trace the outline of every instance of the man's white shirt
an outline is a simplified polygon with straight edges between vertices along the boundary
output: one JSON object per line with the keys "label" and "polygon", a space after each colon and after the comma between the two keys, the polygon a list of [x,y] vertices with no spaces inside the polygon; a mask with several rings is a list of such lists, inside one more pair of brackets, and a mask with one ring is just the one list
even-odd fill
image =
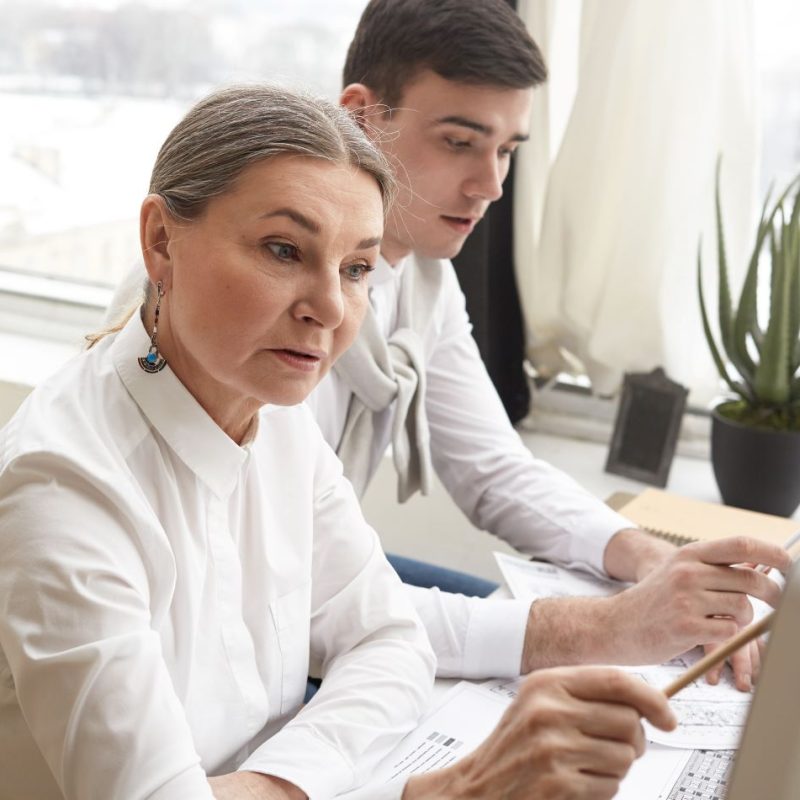
{"label": "man's white shirt", "polygon": [[[444,276],[442,292],[422,334],[427,366],[426,412],[430,428],[432,457],[437,474],[454,500],[476,527],[493,532],[523,553],[603,575],[603,553],[610,538],[620,530],[633,526],[563,473],[531,455],[510,423],[473,340],[464,298],[451,262],[441,261]],[[408,586],[438,658],[438,674],[465,677],[518,676],[530,604],[520,601],[471,598]],[[350,396],[350,389],[333,370],[307,400],[327,441],[335,448],[343,433]],[[380,257],[370,280],[370,302],[383,335],[387,338],[396,330],[401,283],[411,256],[393,267]],[[371,455],[372,472],[376,471],[390,442],[392,407],[378,415]]]}

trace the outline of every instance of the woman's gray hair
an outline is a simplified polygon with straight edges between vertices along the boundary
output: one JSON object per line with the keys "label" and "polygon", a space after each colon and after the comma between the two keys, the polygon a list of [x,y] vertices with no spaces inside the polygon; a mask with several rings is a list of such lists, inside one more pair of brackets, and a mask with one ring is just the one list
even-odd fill
{"label": "woman's gray hair", "polygon": [[216,91],[197,103],[175,127],[162,145],[153,168],[149,191],[162,197],[171,213],[177,218],[191,220],[200,217],[211,199],[225,192],[245,168],[256,162],[284,154],[298,154],[356,167],[375,177],[387,211],[396,190],[391,169],[381,152],[366,137],[348,111],[327,101],[271,85],[256,84],[233,86]]}
{"label": "woman's gray hair", "polygon": [[[326,100],[267,84],[248,84],[219,89],[198,102],[173,129],[160,149],[152,172],[149,191],[162,197],[169,211],[175,218],[190,221],[201,217],[211,199],[225,193],[248,166],[259,161],[286,154],[302,155],[364,170],[376,180],[383,199],[384,213],[388,212],[396,191],[392,170],[379,149],[371,143],[348,111]],[[146,303],[152,299],[153,289],[148,278],[135,304],[111,327],[85,337],[90,348],[106,335],[121,329],[144,297]]]}

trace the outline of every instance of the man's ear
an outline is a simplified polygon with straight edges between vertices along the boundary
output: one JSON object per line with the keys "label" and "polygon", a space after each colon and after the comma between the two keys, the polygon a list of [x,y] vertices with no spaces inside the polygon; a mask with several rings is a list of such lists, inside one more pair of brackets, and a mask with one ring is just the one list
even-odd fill
{"label": "man's ear", "polygon": [[353,83],[346,86],[342,91],[339,102],[352,113],[359,125],[363,128],[368,120],[371,126],[379,125],[381,120],[384,116],[383,112],[388,112],[388,107],[380,103],[380,99],[374,91],[362,83]]}
{"label": "man's ear", "polygon": [[162,196],[155,194],[150,194],[143,201],[140,213],[140,238],[143,257],[146,269],[151,281],[155,285],[161,280],[166,290],[171,288],[172,268],[172,257],[170,251],[170,240],[176,230],[176,225],[166,206]]}

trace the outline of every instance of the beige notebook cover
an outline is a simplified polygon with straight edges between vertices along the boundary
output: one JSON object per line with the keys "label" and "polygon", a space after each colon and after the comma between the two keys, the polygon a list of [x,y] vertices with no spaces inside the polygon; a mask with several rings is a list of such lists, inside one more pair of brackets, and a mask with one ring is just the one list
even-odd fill
{"label": "beige notebook cover", "polygon": [[619,513],[650,533],[680,544],[698,540],[712,540],[737,535],[744,535],[765,540],[781,546],[800,526],[800,521],[687,498],[656,489],[648,488],[617,509]]}

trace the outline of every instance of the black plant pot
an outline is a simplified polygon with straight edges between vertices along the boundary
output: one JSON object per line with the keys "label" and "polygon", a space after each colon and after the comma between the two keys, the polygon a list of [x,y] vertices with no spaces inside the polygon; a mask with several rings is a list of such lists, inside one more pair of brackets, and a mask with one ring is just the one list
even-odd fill
{"label": "black plant pot", "polygon": [[726,504],[756,511],[790,517],[800,504],[800,433],[759,429],[746,426],[727,418],[716,409],[712,413],[711,459],[717,484]]}

